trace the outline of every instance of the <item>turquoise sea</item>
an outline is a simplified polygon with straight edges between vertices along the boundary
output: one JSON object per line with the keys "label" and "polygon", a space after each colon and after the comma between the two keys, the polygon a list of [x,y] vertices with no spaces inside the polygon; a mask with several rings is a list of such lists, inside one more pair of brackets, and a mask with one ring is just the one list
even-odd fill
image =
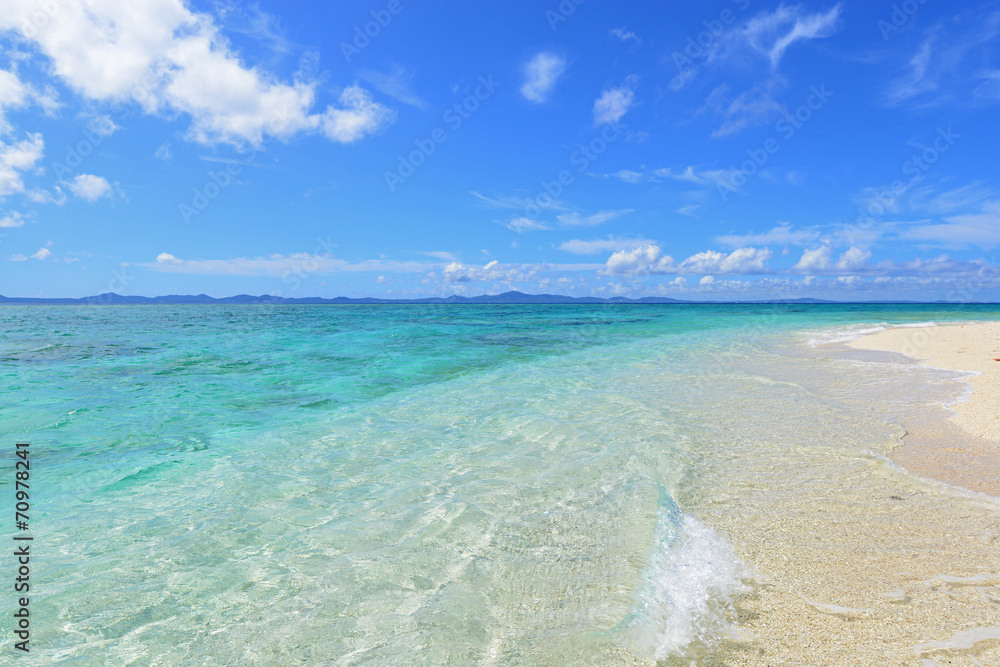
{"label": "turquoise sea", "polygon": [[[839,479],[856,490],[905,476],[883,457],[898,441],[909,415],[962,396],[956,373],[828,354],[818,345],[880,326],[1000,319],[1000,306],[872,305],[677,305],[123,306],[3,306],[0,344],[2,496],[12,503],[14,442],[31,442],[32,651],[25,664],[107,665],[652,664],[652,660],[696,660],[740,639],[739,599],[752,594],[774,553],[759,550],[756,539],[818,504],[832,503]],[[0,663],[13,655],[11,632],[3,630]]]}

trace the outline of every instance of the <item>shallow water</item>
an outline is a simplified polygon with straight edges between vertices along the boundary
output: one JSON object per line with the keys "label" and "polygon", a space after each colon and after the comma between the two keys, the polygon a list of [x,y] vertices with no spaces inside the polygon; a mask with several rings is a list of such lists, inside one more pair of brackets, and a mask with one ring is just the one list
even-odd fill
{"label": "shallow water", "polygon": [[[907,425],[961,394],[956,374],[816,346],[864,329],[894,324],[1000,319],[1000,311],[982,306],[266,306],[4,307],[2,348],[4,458],[12,458],[14,440],[31,441],[37,596],[33,601],[33,659],[42,664],[640,664],[653,659],[756,664],[781,654],[782,637],[801,636],[790,665],[863,655],[861,643],[816,655],[805,649],[813,633],[829,642],[830,622],[867,638],[891,621],[898,629],[874,664],[914,664],[938,654],[912,648],[975,627],[998,627],[995,580],[922,585],[937,574],[956,577],[1000,572],[990,550],[999,514],[993,501],[910,476],[887,460]],[[927,622],[939,595],[956,594],[964,607],[939,628]],[[888,570],[906,561],[920,586]]]}

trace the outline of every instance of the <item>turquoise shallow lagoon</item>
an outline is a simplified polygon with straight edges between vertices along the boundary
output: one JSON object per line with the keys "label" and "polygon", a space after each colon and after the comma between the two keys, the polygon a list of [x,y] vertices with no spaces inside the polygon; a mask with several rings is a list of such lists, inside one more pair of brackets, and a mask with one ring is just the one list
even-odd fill
{"label": "turquoise shallow lagoon", "polygon": [[[764,639],[740,635],[739,601],[755,591],[773,553],[754,548],[755,539],[822,503],[836,508],[839,482],[856,490],[906,477],[881,456],[897,444],[906,415],[961,394],[953,374],[828,356],[815,345],[883,325],[1000,319],[998,306],[873,305],[217,306],[4,306],[0,347],[2,456],[12,470],[14,441],[29,441],[32,454],[33,664],[112,665],[195,664],[652,664],[652,660],[696,659]],[[912,478],[904,483],[933,502],[948,492]],[[12,474],[0,477],[5,496],[12,497]],[[0,651],[11,656],[11,635],[5,633]]]}

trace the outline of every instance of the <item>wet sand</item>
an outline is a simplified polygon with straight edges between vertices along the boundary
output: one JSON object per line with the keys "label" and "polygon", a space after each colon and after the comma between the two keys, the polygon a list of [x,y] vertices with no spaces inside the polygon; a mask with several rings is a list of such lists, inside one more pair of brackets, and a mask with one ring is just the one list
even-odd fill
{"label": "wet sand", "polygon": [[961,379],[969,384],[970,392],[965,399],[948,406],[952,413],[947,423],[931,422],[911,426],[901,445],[890,454],[893,460],[911,472],[973,490],[1000,496],[1000,323],[993,322],[960,325],[894,328],[878,332],[847,342],[847,346],[855,349],[897,353],[913,358],[926,366],[970,373]]}

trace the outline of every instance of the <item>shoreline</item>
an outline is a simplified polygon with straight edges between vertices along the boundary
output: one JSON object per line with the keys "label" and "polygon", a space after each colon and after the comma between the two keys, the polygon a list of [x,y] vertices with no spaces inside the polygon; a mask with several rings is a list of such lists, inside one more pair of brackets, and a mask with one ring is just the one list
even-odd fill
{"label": "shoreline", "polygon": [[896,327],[870,333],[843,343],[845,347],[858,350],[902,355],[925,367],[967,373],[958,379],[970,387],[966,395],[942,407],[949,412],[947,420],[930,420],[906,425],[907,431],[900,445],[888,455],[895,462],[913,473],[979,492],[1000,496],[1000,408],[1000,344],[1000,322],[973,323],[915,327]]}

